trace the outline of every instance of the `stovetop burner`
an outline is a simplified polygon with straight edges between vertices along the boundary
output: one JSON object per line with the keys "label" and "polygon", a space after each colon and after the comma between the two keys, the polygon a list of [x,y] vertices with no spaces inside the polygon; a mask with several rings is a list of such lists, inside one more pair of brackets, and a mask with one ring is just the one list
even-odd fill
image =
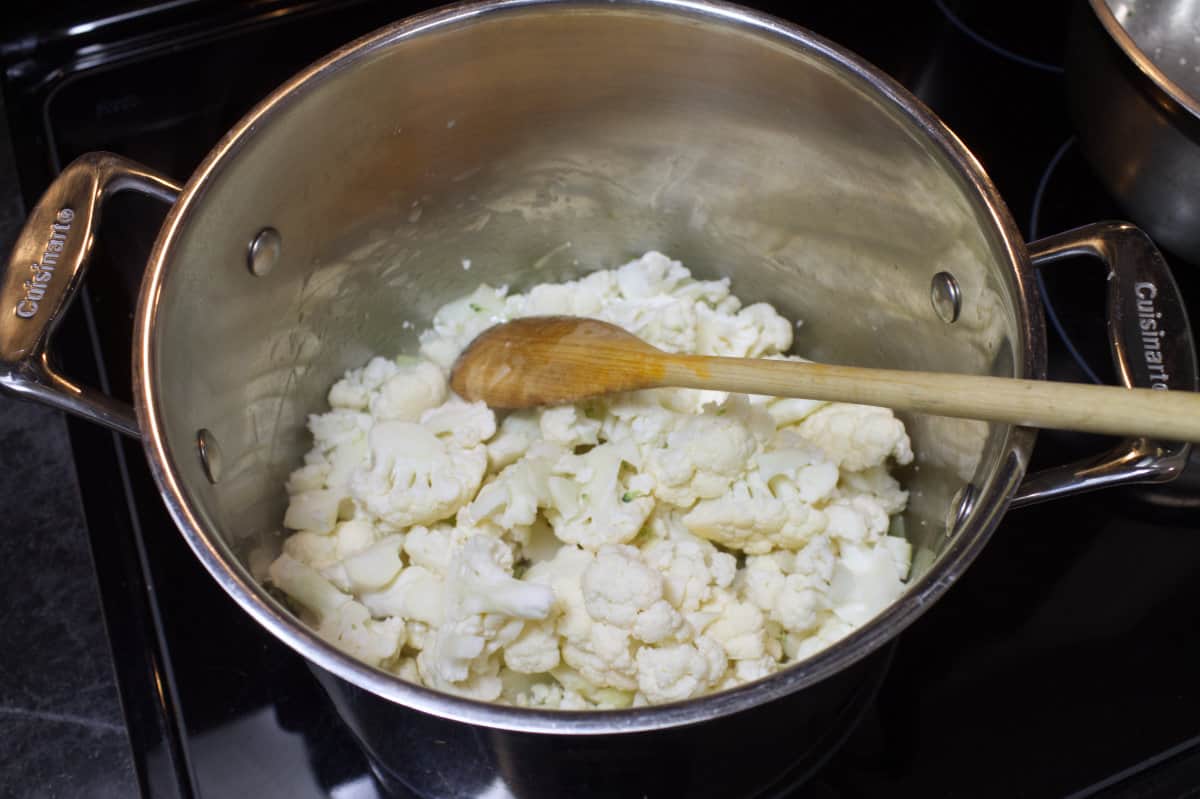
{"label": "stovetop burner", "polygon": [[[799,772],[777,797],[958,796],[1174,796],[1200,782],[1200,646],[1193,635],[1200,615],[1200,544],[1193,501],[1200,493],[1189,486],[1170,503],[1145,490],[1107,492],[1011,512],[965,578],[898,641],[890,669],[851,712],[862,721],[821,769]],[[208,578],[167,518],[138,445],[83,423],[71,423],[71,433],[120,687],[143,793],[148,797],[234,796],[357,799],[380,795],[380,783],[301,659],[258,627]],[[249,106],[300,67],[352,38],[421,8],[419,3],[270,1],[239,6],[171,2],[97,25],[94,3],[69,24],[48,23],[16,50],[4,48],[6,102],[26,196],[36,197],[61,165],[85,150],[112,149],[182,179]],[[979,4],[940,0],[875,8],[755,3],[849,48],[902,81],[941,116],[981,160],[1030,238],[1119,215],[1073,146],[1059,74],[1069,3]],[[141,271],[162,210],[130,200],[111,206],[84,295],[59,335],[68,372],[128,399],[131,318]],[[1052,378],[1112,380],[1103,323],[1103,280],[1099,270],[1068,265],[1045,270],[1045,291],[1062,332],[1048,334]],[[1104,441],[1088,436],[1046,432],[1035,450],[1035,468],[1100,450]],[[1200,306],[1200,271],[1172,262],[1194,313]]]}

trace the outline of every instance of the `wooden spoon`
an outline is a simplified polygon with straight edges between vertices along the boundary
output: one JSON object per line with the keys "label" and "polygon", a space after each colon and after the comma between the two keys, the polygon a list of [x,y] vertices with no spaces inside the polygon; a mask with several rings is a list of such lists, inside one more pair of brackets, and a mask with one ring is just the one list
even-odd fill
{"label": "wooden spoon", "polygon": [[868,404],[909,411],[1041,427],[1200,442],[1200,393],[1138,389],[998,377],[861,368],[789,361],[671,354],[663,352],[617,326],[599,320],[562,316],[525,317],[492,327],[479,335],[457,359],[449,381],[455,392],[469,401],[481,400],[495,409],[515,409],[567,403],[609,393],[660,387],[676,387]]}

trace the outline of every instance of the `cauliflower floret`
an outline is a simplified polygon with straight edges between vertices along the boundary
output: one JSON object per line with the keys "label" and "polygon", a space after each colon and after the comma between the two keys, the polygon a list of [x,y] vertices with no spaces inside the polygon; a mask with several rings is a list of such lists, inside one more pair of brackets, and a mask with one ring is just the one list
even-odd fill
{"label": "cauliflower floret", "polygon": [[578,672],[568,666],[561,665],[550,672],[553,678],[563,687],[564,691],[580,694],[592,707],[599,709],[616,709],[630,706],[634,700],[634,691],[615,688],[610,686],[598,686],[588,681]]}
{"label": "cauliflower floret", "polygon": [[[582,586],[583,577],[595,559],[595,555],[574,546],[563,546],[553,559],[532,565],[526,575],[526,581],[551,586],[559,613],[555,630],[562,640],[561,653],[562,660],[581,675],[591,686],[615,688],[626,691],[636,690],[636,667],[633,659],[634,645],[629,630],[594,620],[588,611]],[[568,686],[578,691],[578,686]]]}
{"label": "cauliflower floret", "polygon": [[493,701],[499,698],[503,688],[503,683],[500,677],[500,660],[498,656],[480,655],[470,646],[454,653],[454,657],[462,661],[463,667],[461,672],[455,672],[455,679],[447,678],[441,668],[445,661],[438,659],[454,644],[447,644],[440,650],[428,646],[418,654],[416,661],[420,682],[435,689],[481,701]]}
{"label": "cauliflower floret", "polygon": [[887,531],[889,524],[889,515],[874,497],[867,495],[854,495],[831,502],[825,509],[827,521],[826,530],[830,536],[849,542],[860,543],[872,543]]}
{"label": "cauliflower floret", "polygon": [[645,456],[652,449],[661,446],[669,434],[683,419],[682,415],[667,404],[673,395],[673,391],[657,389],[632,392],[618,395],[608,400],[607,412],[602,416],[601,437],[609,441],[631,442]]}
{"label": "cauliflower floret", "polygon": [[396,373],[390,377],[370,396],[369,405],[372,416],[379,420],[416,421],[426,412],[441,405],[446,399],[448,388],[445,376],[434,362],[423,360],[400,365]]}
{"label": "cauliflower floret", "polygon": [[829,608],[828,595],[836,561],[828,536],[821,535],[812,540],[798,552],[777,552],[764,556],[748,557],[743,571],[738,577],[738,591],[743,598],[764,612],[770,620],[786,631],[799,633],[809,631],[822,622]]}
{"label": "cauliflower floret", "polygon": [[679,262],[671,259],[658,251],[649,251],[639,258],[629,262],[614,270],[616,283],[623,299],[647,299],[671,294],[683,283],[691,279],[690,271]]}
{"label": "cauliflower floret", "polygon": [[621,478],[622,464],[637,461],[636,452],[630,447],[604,443],[581,455],[565,454],[559,459],[547,484],[553,502],[545,514],[559,539],[594,550],[610,543],[626,543],[634,538],[654,506],[653,499],[645,495],[649,486],[645,478],[635,477],[624,482]]}
{"label": "cauliflower floret", "polygon": [[695,611],[712,598],[714,589],[728,587],[733,580],[736,569],[736,559],[727,553],[719,552],[712,544],[685,533],[682,537],[652,540],[642,551],[643,560],[663,575],[663,594],[672,606],[683,612]]}
{"label": "cauliflower floret", "polygon": [[378,357],[372,359],[365,368],[349,371],[344,378],[333,385],[328,396],[330,407],[359,411],[369,410],[372,417],[379,420],[416,421],[422,412],[443,402],[447,392],[446,380],[440,369],[430,361],[417,359],[398,359],[391,361]]}
{"label": "cauliflower floret", "polygon": [[455,557],[444,585],[445,618],[438,630],[433,644],[422,651],[417,661],[423,675],[440,686],[463,684],[468,687],[458,689],[480,697],[488,693],[492,699],[499,695],[498,659],[493,657],[499,650],[515,641],[523,631],[523,620],[541,620],[549,617],[554,601],[554,592],[544,585],[520,581],[511,576],[511,552],[501,541],[476,534],[466,541]]}
{"label": "cauliflower floret", "polygon": [[586,569],[582,578],[582,587],[586,609],[594,619],[627,628],[632,626],[639,613],[649,608],[662,597],[663,583],[662,577],[658,572],[642,563],[637,549],[629,546],[608,545],[600,549],[595,560]]}
{"label": "cauliflower floret", "polygon": [[615,276],[611,270],[600,270],[589,274],[578,280],[559,284],[539,284],[525,294],[508,297],[505,304],[505,313],[511,318],[535,315],[567,315],[589,317],[598,316],[606,306],[618,298]]}
{"label": "cauliflower floret", "polygon": [[405,630],[402,619],[373,620],[365,606],[340,591],[314,569],[284,553],[271,566],[269,572],[272,583],[315,616],[317,632],[323,638],[349,654],[373,666],[394,656],[404,644]]}
{"label": "cauliflower floret", "polygon": [[551,683],[536,683],[531,686],[528,691],[516,695],[515,704],[522,707],[538,709],[580,710],[590,710],[596,708],[579,693],[565,688],[557,682]]}
{"label": "cauliflower floret", "polygon": [[759,658],[736,660],[727,678],[728,684],[721,687],[735,687],[742,684],[767,677],[780,669],[779,661],[774,657],[767,655]]}
{"label": "cauliflower floret", "polygon": [[[591,624],[587,636],[567,636],[562,648],[562,659],[594,685],[613,687],[621,690],[632,691],[638,689],[638,669],[634,659],[635,647],[629,631],[606,623],[596,622]],[[644,651],[655,648],[646,647],[639,651]]]}
{"label": "cauliflower floret", "polygon": [[838,486],[839,474],[837,466],[824,458],[820,452],[811,448],[785,446],[791,442],[781,436],[772,441],[773,445],[784,444],[783,448],[776,446],[769,451],[760,453],[756,459],[756,465],[761,478],[769,484],[779,476],[787,477],[802,502],[813,505],[826,502]]}
{"label": "cauliflower floret", "polygon": [[531,674],[547,672],[560,664],[560,652],[559,639],[555,629],[554,620],[536,623],[527,623],[519,636],[504,648],[504,663],[510,669],[516,672]]}
{"label": "cauliflower floret", "polygon": [[518,461],[508,466],[480,489],[475,499],[465,508],[466,518],[471,523],[490,521],[505,530],[533,525],[537,517],[538,510],[551,504],[552,498],[549,482],[554,465],[567,453],[560,445],[547,442],[538,442]]}
{"label": "cauliflower floret", "polygon": [[376,533],[374,528],[368,521],[355,519],[339,523],[330,534],[321,534],[309,531],[298,532],[287,538],[283,543],[283,551],[292,557],[318,570],[324,569],[333,565],[339,561],[367,548],[376,540]]}
{"label": "cauliflower floret", "polygon": [[841,619],[855,626],[863,624],[896,599],[905,590],[896,562],[886,545],[867,549],[856,547],[843,547],[842,555],[835,566],[830,586],[829,598],[834,612]]}
{"label": "cauliflower floret", "polygon": [[309,463],[292,472],[286,484],[286,489],[289,495],[297,494],[324,488],[332,466],[325,458],[317,462]]}
{"label": "cauliflower floret", "polygon": [[766,303],[757,303],[741,309],[736,316],[698,304],[697,350],[700,354],[752,358],[781,353],[791,347],[793,338],[792,325]]}
{"label": "cauliflower floret", "polygon": [[765,619],[761,610],[751,603],[733,600],[726,604],[719,617],[704,629],[704,634],[721,644],[727,657],[732,660],[760,659],[766,654]]}
{"label": "cauliflower floret", "polygon": [[836,484],[836,470],[825,463],[814,459],[811,452],[798,449],[768,451],[759,455],[752,470],[732,485],[729,491],[718,497],[700,500],[681,520],[693,534],[749,554],[764,554],[774,548],[798,549],[824,530],[827,524],[826,513],[816,503],[829,495]]}
{"label": "cauliflower floret", "polygon": [[692,642],[653,647],[644,647],[637,652],[637,688],[649,702],[656,703],[679,701],[703,693],[720,681],[726,670],[728,663],[721,645],[707,636],[699,636]]}
{"label": "cauliflower floret", "polygon": [[354,593],[379,589],[391,582],[399,573],[403,567],[399,553],[404,543],[404,535],[394,534],[385,537],[372,545],[322,570],[322,574],[341,590]]}
{"label": "cauliflower floret", "polygon": [[371,514],[398,528],[435,522],[451,516],[471,498],[478,489],[487,466],[486,450],[482,445],[464,449],[451,446],[422,425],[406,422],[389,421],[377,424],[369,433],[370,465],[354,474],[351,485],[352,496]]}
{"label": "cauliflower floret", "polygon": [[841,493],[848,495],[867,495],[875,499],[884,512],[890,515],[902,512],[907,504],[908,492],[902,489],[898,481],[889,474],[884,466],[876,466],[859,472],[844,472],[841,476],[839,487]]}
{"label": "cauliflower floret", "polygon": [[487,444],[490,471],[496,472],[516,461],[541,437],[540,423],[536,415],[528,411],[512,412],[502,420],[496,434]]}
{"label": "cauliflower floret", "polygon": [[391,360],[380,357],[373,357],[364,368],[349,370],[342,379],[334,383],[327,398],[331,408],[342,408],[359,411],[364,411],[369,408],[372,393],[376,392],[383,383],[401,370],[397,360]]}
{"label": "cauliflower floret", "polygon": [[760,437],[764,440],[774,433],[774,426],[767,414],[749,404],[743,396],[735,396],[718,408],[710,408],[700,415],[690,415],[666,436],[664,447],[653,449],[646,459],[645,472],[655,479],[655,496],[661,500],[686,509],[702,498],[713,498],[722,495],[740,474],[757,448]]}
{"label": "cauliflower floret", "polygon": [[696,347],[697,313],[695,303],[668,296],[661,296],[656,298],[619,301],[606,307],[601,315],[603,319],[619,326],[658,348],[668,352],[692,352]]}
{"label": "cauliflower floret", "polygon": [[475,337],[489,327],[507,320],[506,305],[507,289],[482,285],[472,294],[443,306],[435,313],[431,328],[420,334],[420,347],[422,355],[448,373],[459,355]]}
{"label": "cauliflower floret", "polygon": [[336,408],[327,413],[310,415],[308,419],[308,427],[314,438],[314,448],[322,452],[327,452],[337,447],[360,440],[375,423],[369,414],[356,411]]}
{"label": "cauliflower floret", "polygon": [[543,585],[517,580],[511,576],[512,556],[508,547],[498,540],[484,536],[476,535],[467,540],[456,557],[447,581],[447,596],[451,607],[457,612],[470,614],[493,613],[525,619],[543,619],[548,616],[554,601],[554,592]]}
{"label": "cauliflower floret", "polygon": [[419,420],[421,426],[444,441],[452,442],[455,447],[466,449],[472,449],[491,438],[496,432],[495,414],[482,401],[468,402],[453,394],[446,402],[422,413]]}
{"label": "cauliflower floret", "polygon": [[818,409],[794,427],[789,428],[806,441],[820,449],[844,471],[860,471],[882,464],[890,457],[900,464],[912,462],[913,455],[910,441],[902,423],[896,418],[890,409],[864,405],[842,404],[831,404]]}
{"label": "cauliflower floret", "polygon": [[363,592],[359,598],[374,616],[382,618],[394,616],[435,627],[443,621],[443,577],[420,565],[411,565],[401,571],[392,582],[379,590]]}
{"label": "cauliflower floret", "polygon": [[572,404],[543,410],[540,417],[539,424],[541,434],[544,439],[570,449],[580,446],[589,446],[597,444],[601,421],[587,417],[578,406]]}
{"label": "cauliflower floret", "polygon": [[699,501],[683,518],[683,524],[695,535],[750,554],[761,554],[769,551],[776,545],[779,534],[789,519],[788,508],[776,498],[761,476],[753,472],[745,478],[734,483],[725,495]]}
{"label": "cauliflower floret", "polygon": [[404,550],[409,559],[410,563],[422,566],[440,575],[449,573],[453,559],[470,535],[465,529],[446,524],[440,524],[429,527],[416,526],[409,529],[405,539]]}
{"label": "cauliflower floret", "polygon": [[290,497],[283,523],[288,529],[325,533],[331,532],[337,521],[343,496],[341,492],[324,489],[317,489],[295,494]]}
{"label": "cauliflower floret", "polygon": [[610,545],[602,548],[582,575],[582,588],[585,607],[593,619],[630,630],[635,638],[650,643],[657,643],[680,632],[684,626],[684,619],[672,605],[663,599],[663,577],[659,572],[642,562],[637,549],[630,546]]}

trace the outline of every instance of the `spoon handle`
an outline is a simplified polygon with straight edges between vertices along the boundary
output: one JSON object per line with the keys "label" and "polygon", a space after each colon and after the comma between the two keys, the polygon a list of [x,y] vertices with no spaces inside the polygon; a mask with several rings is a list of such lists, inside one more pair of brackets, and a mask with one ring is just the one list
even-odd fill
{"label": "spoon handle", "polygon": [[1068,429],[1104,434],[1146,436],[1172,440],[1200,442],[1200,393],[1143,389],[945,373],[915,372],[760,359],[748,359],[702,356],[667,355],[659,385],[858,403],[928,414],[977,419],[1043,428]]}

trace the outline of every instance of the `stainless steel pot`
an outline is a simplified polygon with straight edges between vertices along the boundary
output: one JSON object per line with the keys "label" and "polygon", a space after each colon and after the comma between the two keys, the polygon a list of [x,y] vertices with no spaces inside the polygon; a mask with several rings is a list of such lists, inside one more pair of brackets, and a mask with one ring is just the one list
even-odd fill
{"label": "stainless steel pot", "polygon": [[[878,617],[831,648],[770,678],[713,696],[666,706],[606,712],[542,712],[483,704],[427,690],[356,662],[319,639],[256,582],[251,572],[265,547],[277,546],[285,477],[309,445],[303,423],[336,377],[372,354],[406,351],[435,308],[483,281],[516,286],[572,276],[658,247],[708,277],[727,275],[746,301],[767,300],[804,323],[796,347],[821,361],[1039,378],[1046,368],[1043,320],[1032,269],[1079,253],[1098,257],[1110,272],[1110,328],[1118,372],[1127,384],[1196,388],[1196,360],[1187,319],[1170,272],[1146,235],[1124,223],[1102,223],[1026,245],[981,167],[949,131],[900,86],[860,60],[803,30],[734,6],[675,0],[565,3],[511,0],[453,7],[398,23],[330,55],[280,87],[222,140],[184,187],[110,154],[87,155],[65,169],[30,216],[0,288],[0,385],[141,438],[169,511],[201,563],[248,614],[311,662],[352,728],[385,771],[428,796],[472,795],[488,785],[520,796],[727,795],[765,790],[831,725],[883,647],[955,583],[1010,506],[1118,483],[1169,480],[1188,455],[1184,444],[1129,440],[1094,460],[1023,479],[1035,435],[1029,429],[929,417],[907,417],[918,461],[902,476],[912,495],[904,524],[917,552],[909,589]],[[103,200],[123,188],[146,192],[173,204],[152,253],[140,296],[135,335],[136,413],[71,382],[52,368],[47,342],[87,263]],[[475,754],[447,762],[445,741]],[[471,789],[455,787],[454,770],[470,775]],[[647,786],[647,773],[669,775]]]}
{"label": "stainless steel pot", "polygon": [[1107,188],[1134,221],[1150,233],[1160,244],[1193,264],[1200,264],[1200,5],[1194,0],[1088,0],[1077,5],[1068,42],[1066,68],[1068,96],[1082,151]]}

